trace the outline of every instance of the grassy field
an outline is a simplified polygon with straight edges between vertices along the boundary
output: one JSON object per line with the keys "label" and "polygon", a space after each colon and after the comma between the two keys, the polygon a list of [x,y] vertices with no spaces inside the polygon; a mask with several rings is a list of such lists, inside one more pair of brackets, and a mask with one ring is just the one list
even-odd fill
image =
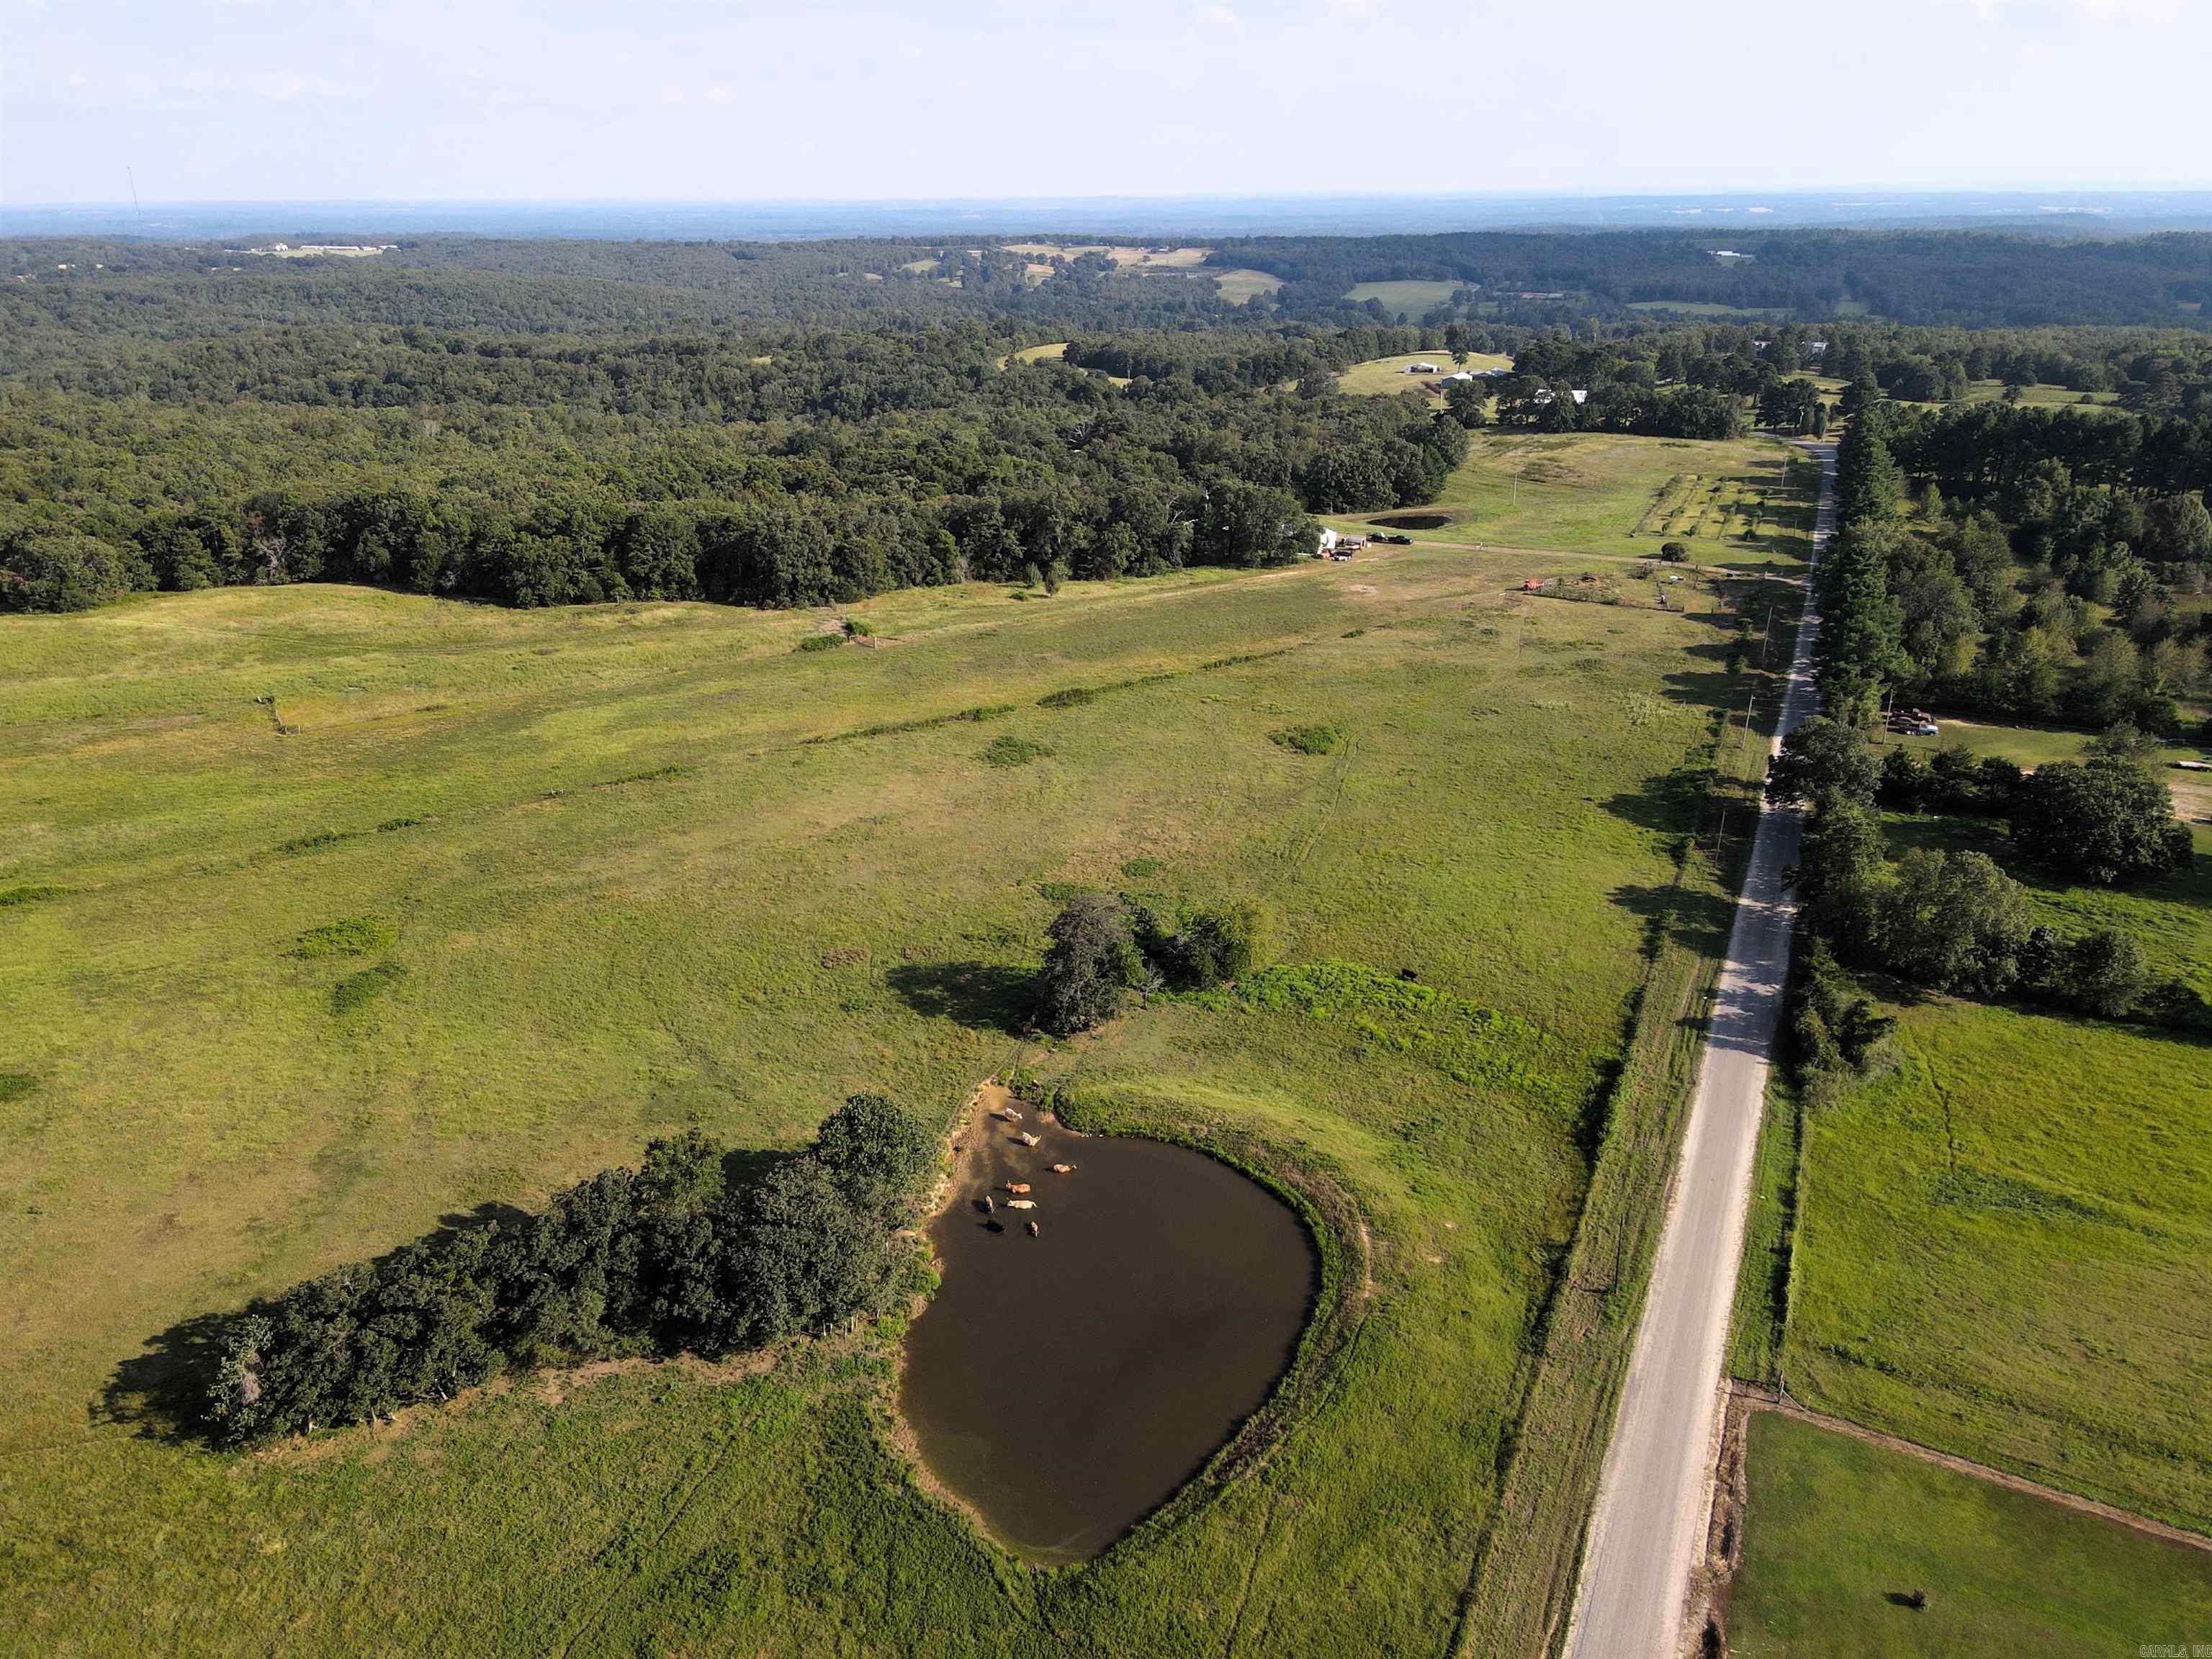
{"label": "grassy field", "polygon": [[1741,307],[1721,302],[1704,301],[1642,301],[1627,302],[1625,308],[1642,312],[1696,318],[1730,318],[1751,320],[1762,320],[1787,315],[1784,312],[1768,309]]}
{"label": "grassy field", "polygon": [[1230,304],[1245,304],[1255,297],[1273,293],[1282,286],[1282,279],[1267,272],[1241,268],[1213,271],[1219,297]]}
{"label": "grassy field", "polygon": [[1350,304],[1361,305],[1371,299],[1380,302],[1391,321],[1401,319],[1409,323],[1416,323],[1434,307],[1446,302],[1465,284],[1458,281],[1412,279],[1367,282],[1357,284],[1343,296]]}
{"label": "grassy field", "polygon": [[[1588,1121],[1672,892],[1717,712],[1742,701],[1711,619],[1501,599],[1506,561],[1419,547],[1357,566],[1068,587],[1027,604],[981,587],[886,595],[858,608],[876,642],[800,653],[830,617],[665,605],[522,612],[327,586],[196,592],[0,628],[8,796],[0,888],[59,889],[0,909],[0,1002],[9,1012],[1,1222],[3,1647],[42,1651],[933,1651],[1435,1650],[1450,1638],[1492,1506],[1533,1316],[1583,1198]],[[948,1121],[971,1083],[1026,1052],[1114,1111],[1256,1134],[1354,1193],[1374,1232],[1375,1293],[1335,1380],[1260,1474],[1079,1571],[1025,1572],[920,1489],[884,1428],[896,1324],[739,1376],[678,1364],[496,1388],[472,1402],[240,1459],[172,1438],[155,1406],[190,1362],[201,1316],[496,1204],[524,1205],[688,1123],[753,1145],[793,1142],[849,1091],[879,1088]],[[1256,898],[1278,916],[1286,970],[1243,998],[1164,1004],[1049,1055],[1024,1050],[1012,1023],[1060,883]],[[1295,755],[1267,734],[1319,709],[1351,737],[1328,756]],[[1052,755],[1008,770],[981,757],[1002,733],[1048,742]],[[301,934],[333,926],[366,956],[301,955]],[[1038,699],[1076,687],[1124,688],[1048,709]]]}
{"label": "grassy field", "polygon": [[[1743,1659],[2075,1659],[2080,1656],[2182,1652],[2212,1636],[2212,1557],[1975,1478],[1781,1416],[1761,1413],[1751,1419],[1744,1549],[1729,1605],[1729,1651]],[[1917,1589],[1929,1598],[1919,1611],[1899,1602]]]}
{"label": "grassy field", "polygon": [[[1449,352],[1439,349],[1368,361],[1352,366],[1339,376],[1339,390],[1355,395],[1389,395],[1420,391],[1440,381],[1442,377],[1411,376],[1404,372],[1409,365],[1420,362],[1434,362],[1445,374],[1457,371]],[[1511,358],[1498,354],[1470,353],[1465,367],[1473,371],[1511,368]]]}
{"label": "grassy field", "polygon": [[1190,270],[1200,266],[1212,250],[1197,246],[1159,247],[1133,245],[1032,243],[1002,244],[1001,252],[1026,256],[1035,261],[1073,260],[1087,253],[1108,254],[1116,264],[1127,269]]}
{"label": "grassy field", "polygon": [[[1692,562],[1742,568],[1797,568],[1804,558],[1811,495],[1794,495],[1785,475],[1785,450],[1769,440],[1712,442],[1595,434],[1540,434],[1518,432],[1478,432],[1468,455],[1434,506],[1408,512],[1444,518],[1443,524],[1412,531],[1418,536],[1504,547],[1571,550],[1624,557],[1657,558],[1665,540],[1684,539]],[[1397,517],[1397,514],[1339,516],[1340,525]],[[1760,534],[1747,543],[1740,534],[1755,514]],[[1800,464],[1799,486],[1810,489],[1811,469]]]}
{"label": "grassy field", "polygon": [[2203,1043],[1998,1007],[1937,1002],[1902,1009],[1896,1070],[1812,1115],[1807,1123],[1794,1254],[1794,1292],[1781,1365],[1792,1395],[1820,1409],[2187,1527],[2212,1527],[2212,1423],[2202,1407],[2212,1382],[2212,1067]]}

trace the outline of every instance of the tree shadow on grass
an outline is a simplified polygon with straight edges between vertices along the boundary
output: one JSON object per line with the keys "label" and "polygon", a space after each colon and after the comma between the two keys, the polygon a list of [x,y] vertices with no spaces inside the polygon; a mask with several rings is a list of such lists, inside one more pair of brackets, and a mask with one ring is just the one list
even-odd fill
{"label": "tree shadow on grass", "polygon": [[1707,808],[1711,776],[1710,769],[1695,764],[1680,766],[1669,772],[1649,779],[1634,789],[1619,792],[1599,803],[1605,811],[1639,828],[1666,835],[1686,836],[1698,827]]}
{"label": "tree shadow on grass", "polygon": [[[228,1332],[246,1310],[195,1315],[146,1340],[140,1354],[118,1364],[88,1413],[95,1425],[127,1426],[137,1436],[172,1443],[211,1443],[214,1437],[206,1409]],[[505,1203],[489,1202],[441,1216],[437,1227],[418,1243],[438,1245],[494,1225],[516,1226],[531,1219],[530,1212]]]}
{"label": "tree shadow on grass", "polygon": [[1668,939],[1694,952],[1717,954],[1725,948],[1735,916],[1732,901],[1715,892],[1671,886],[1622,884],[1607,894],[1612,902],[1644,921],[1646,955],[1656,955],[1658,945]]}
{"label": "tree shadow on grass", "polygon": [[1019,1036],[1029,1027],[1032,997],[1030,975],[1004,965],[969,961],[911,963],[892,969],[885,977],[890,987],[912,1011],[928,1018],[945,1018],[972,1028]]}
{"label": "tree shadow on grass", "polygon": [[138,1437],[176,1443],[207,1441],[210,1427],[204,1407],[219,1364],[224,1336],[235,1315],[203,1314],[192,1316],[147,1340],[141,1353],[118,1364],[88,1413],[94,1425],[124,1425]]}
{"label": "tree shadow on grass", "polygon": [[1671,672],[1663,677],[1661,695],[1669,700],[1711,710],[1740,710],[1747,690],[1744,683],[1729,672],[1729,661],[1735,648],[1734,617],[1717,618],[1729,630],[1725,635],[1710,638],[1686,648],[1681,654],[1697,660],[1698,666]]}

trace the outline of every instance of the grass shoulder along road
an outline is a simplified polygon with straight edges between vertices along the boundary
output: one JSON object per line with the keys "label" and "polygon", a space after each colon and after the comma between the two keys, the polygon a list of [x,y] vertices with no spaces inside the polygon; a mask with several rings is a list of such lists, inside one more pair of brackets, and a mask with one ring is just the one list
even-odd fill
{"label": "grass shoulder along road", "polygon": [[1526,1390],[1512,1460],[1468,1589],[1458,1647],[1462,1655],[1540,1656],[1553,1650],[1567,1626],[1584,1537],[1664,1216],[1677,1147],[1700,1066],[1707,1013],[1729,943],[1735,891],[1757,829],[1756,796],[1765,775],[1768,742],[1786,680],[1786,652],[1749,682],[1763,696],[1717,726],[1706,756],[1698,830],[1684,842],[1674,883],[1648,907],[1647,965],[1626,1054],[1608,1097],[1589,1190],[1522,1375]]}

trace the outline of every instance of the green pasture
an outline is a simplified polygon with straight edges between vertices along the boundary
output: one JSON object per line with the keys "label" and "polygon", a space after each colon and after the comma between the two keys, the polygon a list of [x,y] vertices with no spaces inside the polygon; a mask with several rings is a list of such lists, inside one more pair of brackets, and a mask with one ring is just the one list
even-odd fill
{"label": "green pasture", "polygon": [[[1470,453],[1431,507],[1401,510],[1416,517],[1439,516],[1444,523],[1412,529],[1416,537],[1503,548],[1563,550],[1656,560],[1668,539],[1683,539],[1692,563],[1790,571],[1801,568],[1807,552],[1816,476],[1802,460],[1790,477],[1790,451],[1771,439],[1718,442],[1610,434],[1485,431],[1474,434]],[[1399,514],[1336,515],[1337,523],[1366,526]]]}
{"label": "green pasture", "polygon": [[1355,285],[1343,296],[1347,303],[1358,306],[1371,299],[1379,301],[1392,321],[1402,317],[1407,323],[1418,323],[1427,312],[1449,301],[1466,283],[1455,280],[1403,279],[1365,282]]}
{"label": "green pasture", "polygon": [[[2081,1656],[2183,1652],[2212,1630],[2212,1556],[2015,1491],[1788,1418],[1761,1413],[1750,1422],[1744,1548],[1726,1609],[1729,1653],[1748,1659],[2076,1659]],[[1908,1605],[1915,1590],[1926,1595],[1924,1607]]]}
{"label": "green pasture", "polygon": [[2202,1040],[1994,1006],[1936,1000],[1901,1008],[1894,1070],[1808,1115],[1797,1196],[1793,1293],[1780,1366],[1792,1395],[1826,1411],[2187,1527],[2212,1524],[2212,1422],[2203,1408],[2212,1379],[2212,1060]]}
{"label": "green pasture", "polygon": [[1215,279],[1218,295],[1224,302],[1234,305],[1249,303],[1253,298],[1273,293],[1282,286],[1282,279],[1267,272],[1243,268],[1216,270],[1206,268]]}
{"label": "green pasture", "polygon": [[1654,300],[1626,302],[1626,308],[1633,311],[1675,316],[1712,319],[1730,318],[1755,321],[1763,321],[1787,316],[1786,311],[1764,308],[1743,307],[1720,302]]}
{"label": "green pasture", "polygon": [[[28,1652],[918,1652],[1437,1650],[1450,1638],[1493,1502],[1533,1321],[1585,1190],[1587,1123],[1673,898],[1680,839],[1698,819],[1716,715],[1743,701],[1716,619],[1594,605],[1504,604],[1510,560],[1415,547],[1387,562],[1066,587],[1023,604],[986,586],[889,594],[853,609],[872,637],[805,652],[839,617],[643,604],[526,612],[326,586],[200,592],[0,625],[1,822],[0,994],[9,1036],[0,1103],[2,1647]],[[748,1145],[793,1143],[849,1091],[878,1089],[948,1122],[973,1082],[1023,1057],[1119,1112],[1256,1135],[1354,1194],[1373,1235],[1374,1283],[1341,1369],[1261,1471],[1083,1569],[1040,1575],[1006,1559],[915,1481],[887,1421],[896,1321],[736,1375],[681,1364],[511,1382],[465,1402],[245,1457],[208,1450],[169,1429],[212,1315],[302,1278],[547,1193],[689,1124]],[[1291,988],[1138,1010],[1104,1033],[1042,1053],[1018,1035],[1024,983],[1067,884],[1257,900],[1275,915]],[[1327,755],[1301,755],[1269,734],[1323,721],[1346,735]]]}

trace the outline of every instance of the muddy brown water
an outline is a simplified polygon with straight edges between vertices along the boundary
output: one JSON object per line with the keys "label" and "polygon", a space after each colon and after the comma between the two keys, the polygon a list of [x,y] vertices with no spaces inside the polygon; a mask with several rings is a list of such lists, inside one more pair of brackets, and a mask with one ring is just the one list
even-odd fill
{"label": "muddy brown water", "polygon": [[[1318,1286],[1317,1259],[1303,1223],[1279,1198],[1225,1164],[1185,1148],[1134,1138],[1077,1135],[1024,1109],[1025,1121],[971,1129],[957,1191],[931,1228],[943,1284],[909,1331],[900,1403],[931,1474],[974,1510],[1000,1541],[1033,1560],[1061,1564],[1095,1556],[1192,1476],[1267,1395],[1290,1361]],[[1009,1210],[1006,1182],[1028,1182],[1034,1210]],[[1015,1139],[1025,1128],[1042,1137],[1034,1150]],[[994,1218],[979,1207],[987,1189],[997,1203]],[[1055,1161],[1078,1165],[1072,1174],[1053,1174]]]}

